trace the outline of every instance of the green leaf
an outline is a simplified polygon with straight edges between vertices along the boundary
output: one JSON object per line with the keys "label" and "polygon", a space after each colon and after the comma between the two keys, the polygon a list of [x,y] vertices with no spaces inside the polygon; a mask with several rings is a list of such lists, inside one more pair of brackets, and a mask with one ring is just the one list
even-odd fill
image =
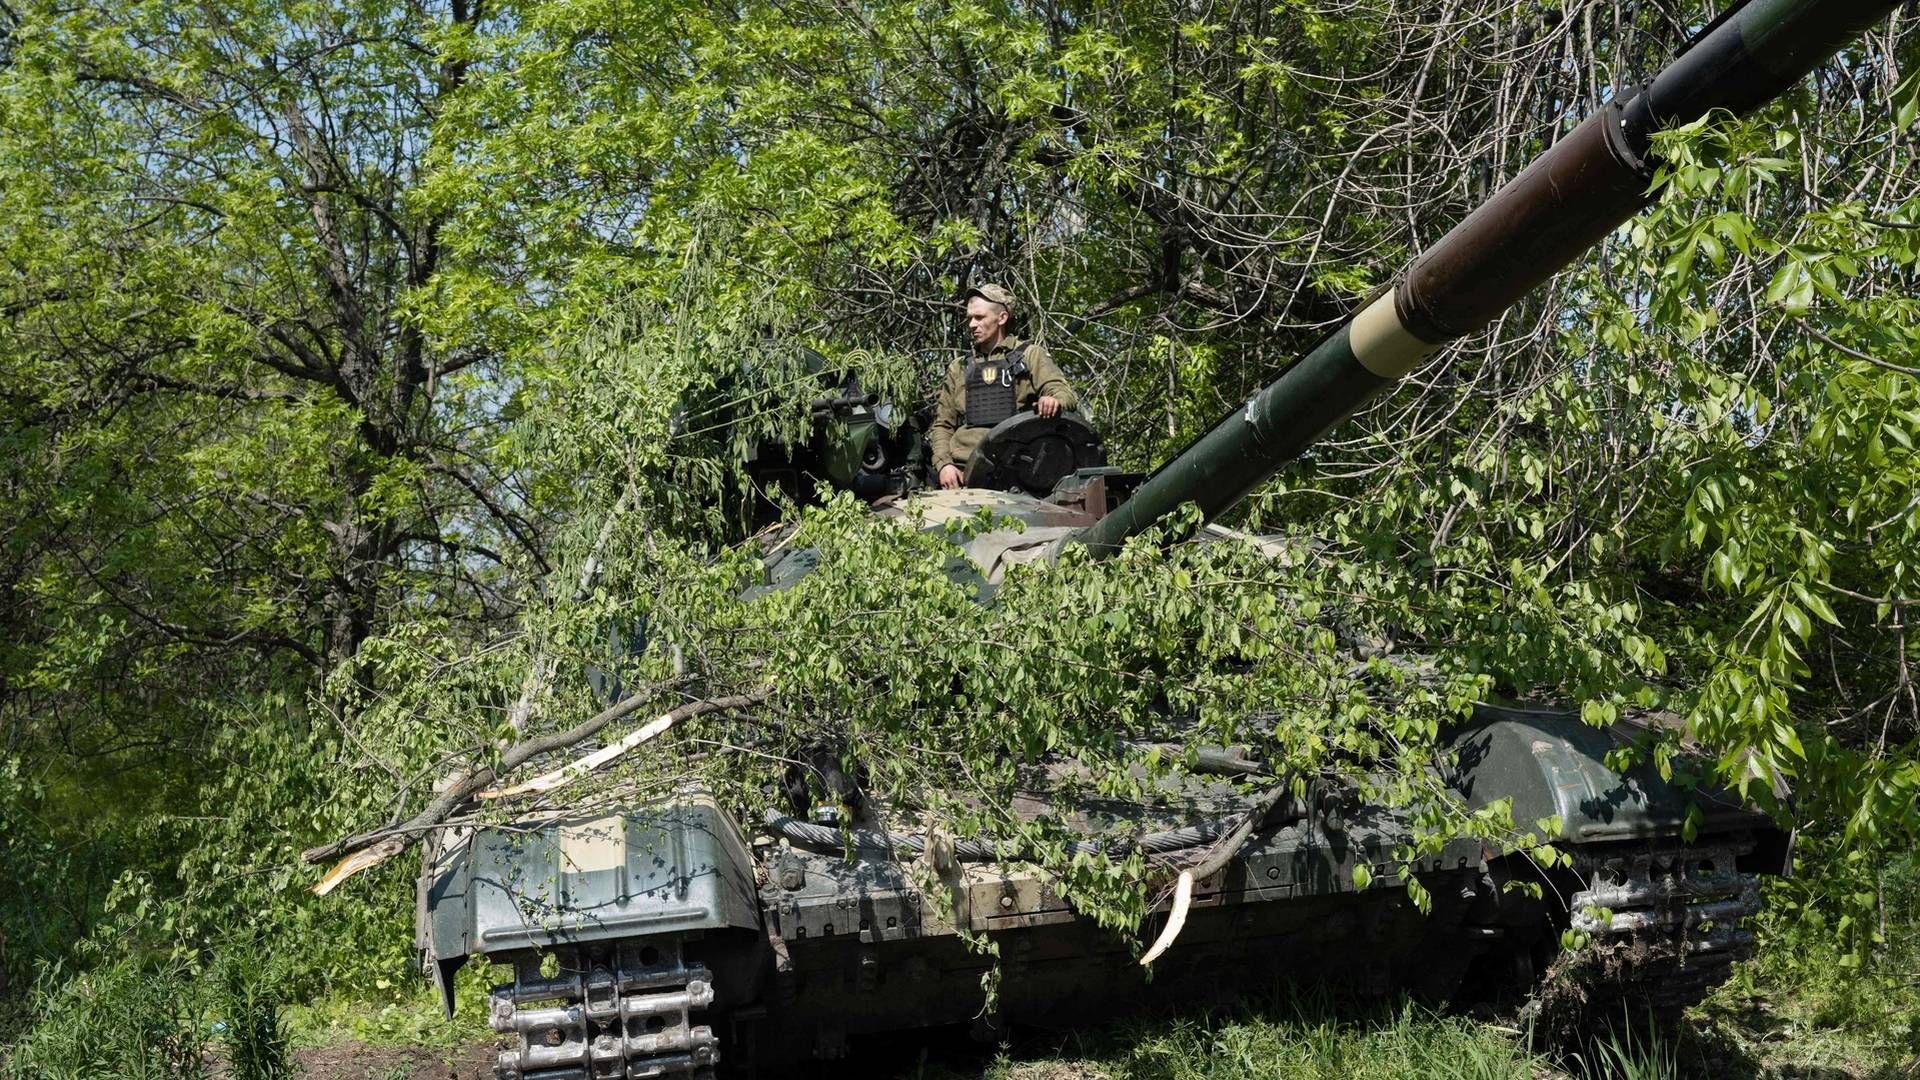
{"label": "green leaf", "polygon": [[1808,589],[1805,585],[1798,581],[1793,581],[1792,587],[1795,594],[1806,608],[1819,618],[1833,626],[1840,626],[1835,612],[1824,598]]}
{"label": "green leaf", "polygon": [[1905,76],[1893,91],[1892,100],[1894,111],[1895,127],[1902,129],[1910,128],[1920,116],[1920,67]]}
{"label": "green leaf", "polygon": [[1781,618],[1785,621],[1789,630],[1795,637],[1805,640],[1810,634],[1812,625],[1806,614],[1797,606],[1791,603],[1781,602],[1777,609]]}

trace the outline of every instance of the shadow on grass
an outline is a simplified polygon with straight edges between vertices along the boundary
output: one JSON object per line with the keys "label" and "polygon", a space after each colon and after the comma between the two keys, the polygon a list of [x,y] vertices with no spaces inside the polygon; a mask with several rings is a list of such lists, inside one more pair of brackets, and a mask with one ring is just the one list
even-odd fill
{"label": "shadow on grass", "polygon": [[1678,1033],[1677,1050],[1680,1076],[1726,1077],[1730,1080],[1920,1080],[1920,1055],[1900,1060],[1861,1060],[1881,1055],[1862,1052],[1862,1047],[1844,1045],[1832,1030],[1806,1029],[1787,1021],[1757,998],[1736,1009],[1719,1005],[1694,1018]]}
{"label": "shadow on grass", "polygon": [[1128,1015],[1109,1024],[1069,1030],[1015,1029],[999,1047],[975,1044],[961,1028],[856,1039],[852,1058],[820,1067],[809,1075],[894,1077],[915,1080],[1379,1080],[1416,1077],[1452,1080],[1915,1080],[1919,1075],[1900,1065],[1825,1065],[1761,1060],[1752,1050],[1755,1030],[1734,1030],[1719,1016],[1665,1028],[1627,1017],[1599,1021],[1577,1045],[1537,1046],[1522,1023],[1508,1018],[1489,1021],[1436,1011],[1406,999],[1355,1001],[1315,989],[1293,991],[1278,985],[1270,993],[1229,1008],[1163,1008]]}
{"label": "shadow on grass", "polygon": [[962,1029],[857,1040],[855,1056],[832,1070],[840,1075],[886,1076],[932,1080],[1093,1080],[1101,1077],[1151,1080],[1247,1080],[1254,1078],[1344,1078],[1431,1077],[1463,1080],[1530,1079],[1554,1072],[1545,1058],[1528,1050],[1521,1029],[1436,1012],[1404,999],[1364,1002],[1338,998],[1323,990],[1292,991],[1278,985],[1270,993],[1229,1008],[1163,1008],[1130,1014],[1107,1025],[1066,1031],[1015,1029],[1002,1047],[972,1045]]}

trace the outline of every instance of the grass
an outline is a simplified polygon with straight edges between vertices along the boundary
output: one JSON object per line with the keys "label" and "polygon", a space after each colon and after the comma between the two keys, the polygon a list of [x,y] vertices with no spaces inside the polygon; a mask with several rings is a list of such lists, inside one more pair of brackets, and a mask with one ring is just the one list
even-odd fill
{"label": "grass", "polygon": [[1554,1052],[1530,1045],[1524,1030],[1435,1012],[1407,1002],[1357,1009],[1310,995],[1297,999],[1282,998],[1234,1011],[1127,1019],[1100,1031],[1026,1040],[985,1061],[930,1054],[905,1066],[873,1071],[918,1080],[1280,1080],[1427,1078],[1443,1080],[1675,1080],[1697,1077],[1738,1080],[1915,1080],[1920,1077],[1920,1058],[1911,1057],[1897,1032],[1829,1029],[1796,1033],[1768,1032],[1732,1023],[1714,1007],[1699,1010],[1678,1030],[1661,1031],[1638,1024],[1615,1024],[1581,1047]]}
{"label": "grass", "polygon": [[486,1002],[489,989],[482,965],[468,965],[456,978],[456,1016],[450,1020],[444,1015],[436,992],[422,980],[376,987],[363,994],[336,993],[287,1009],[286,1022],[291,1042],[296,1047],[331,1046],[349,1042],[378,1047],[421,1047],[448,1050],[494,1037],[487,1023]]}
{"label": "grass", "polygon": [[[1100,1028],[1063,1034],[1023,1035],[999,1051],[970,1048],[954,1037],[901,1036],[885,1048],[857,1040],[853,1061],[836,1063],[814,1075],[902,1076],[922,1080],[1241,1080],[1433,1078],[1543,1080],[1667,1080],[1689,1077],[1797,1080],[1920,1080],[1920,860],[1909,858],[1885,876],[1889,933],[1870,962],[1857,966],[1836,935],[1788,898],[1761,917],[1764,947],[1677,1030],[1649,1039],[1611,1033],[1559,1055],[1534,1046],[1519,1027],[1438,1013],[1401,1000],[1357,1006],[1323,994],[1275,992],[1232,1009],[1134,1015]],[[493,1040],[486,1024],[487,970],[475,964],[458,976],[459,1014],[449,1022],[426,983],[405,978],[276,1010],[253,1000],[261,987],[207,982],[160,958],[116,955],[81,978],[47,980],[37,1002],[45,1020],[0,1063],[0,1075],[82,1079],[102,1074],[159,1080],[201,1080],[206,1053],[234,1065],[258,1048],[258,1075],[271,1077],[285,1047],[459,1050]],[[392,1064],[393,1080],[403,1080],[413,1066]]]}
{"label": "grass", "polygon": [[1788,937],[1743,966],[1696,1011],[1688,1032],[1694,1044],[1716,1044],[1723,1055],[1754,1062],[1761,1076],[1841,1076],[1920,1079],[1920,970],[1905,976],[1892,964],[1878,974],[1839,964],[1831,947]]}
{"label": "grass", "polygon": [[0,1058],[0,1075],[21,1080],[89,1080],[106,1076],[126,1080],[206,1080],[205,1053],[211,1034],[184,965],[171,957],[149,957],[129,953],[109,957],[87,973],[68,978],[59,969],[46,971],[34,991],[36,1012],[41,1019]]}
{"label": "grass", "polygon": [[[998,1051],[975,1048],[953,1033],[928,1040],[903,1036],[878,1047],[856,1042],[854,1059],[821,1073],[943,1080],[1378,1080],[1415,1077],[1442,1080],[1673,1080],[1690,1077],[1802,1080],[1920,1080],[1920,989],[1841,966],[1830,938],[1785,935],[1758,960],[1748,963],[1677,1031],[1646,1037],[1608,1031],[1579,1049],[1555,1053],[1530,1045],[1526,1032],[1515,1026],[1438,1013],[1407,1001],[1355,1006],[1319,993],[1275,993],[1233,1009],[1136,1015],[1095,1030],[1022,1035]],[[491,1039],[485,1024],[485,976],[478,970],[461,973],[459,1016],[448,1022],[424,984],[402,985],[371,998],[332,997],[288,1010],[287,1025],[297,1046],[455,1047]]]}
{"label": "grass", "polygon": [[1523,1080],[1540,1074],[1544,1064],[1507,1030],[1463,1018],[1439,1015],[1407,1002],[1366,1010],[1341,1009],[1321,995],[1277,997],[1260,1008],[1224,1014],[1134,1020],[1121,1025],[1095,1059],[1106,1074],[1140,1080],[1372,1080],[1416,1076],[1450,1080]]}

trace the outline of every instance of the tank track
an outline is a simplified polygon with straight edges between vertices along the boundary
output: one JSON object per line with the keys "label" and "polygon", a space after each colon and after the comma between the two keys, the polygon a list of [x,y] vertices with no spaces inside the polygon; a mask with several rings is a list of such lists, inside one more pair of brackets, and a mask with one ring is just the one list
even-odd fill
{"label": "tank track", "polygon": [[1756,875],[1738,870],[1737,858],[1753,848],[1750,839],[1721,837],[1683,846],[1676,842],[1575,855],[1575,869],[1586,883],[1567,900],[1571,929],[1589,938],[1584,946],[1564,952],[1549,969],[1526,1012],[1550,1028],[1617,1019],[1622,1004],[1628,1012],[1668,1019],[1701,1000],[1730,974],[1734,963],[1752,953],[1753,934],[1738,924],[1762,908]]}
{"label": "tank track", "polygon": [[[720,1054],[712,1027],[696,1022],[696,1015],[714,1002],[711,974],[703,964],[685,962],[679,938],[664,936],[640,942],[618,942],[558,949],[513,957],[514,980],[496,987],[490,995],[490,1024],[496,1032],[518,1034],[518,1048],[500,1053],[495,1070],[498,1080],[635,1080],[684,1077],[711,1080]],[[555,962],[559,965],[551,976],[541,972]]]}

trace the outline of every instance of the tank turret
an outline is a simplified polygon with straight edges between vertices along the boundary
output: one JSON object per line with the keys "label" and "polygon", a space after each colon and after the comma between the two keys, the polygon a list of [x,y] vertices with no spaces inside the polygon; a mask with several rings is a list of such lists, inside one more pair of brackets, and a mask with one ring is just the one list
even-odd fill
{"label": "tank turret", "polygon": [[1554,144],[1419,257],[1390,289],[1375,297],[1283,374],[1147,478],[1128,499],[1078,537],[1094,553],[1105,555],[1185,502],[1195,503],[1208,521],[1225,512],[1343,419],[1394,384],[1447,343],[1477,332],[1646,206],[1654,168],[1650,147],[1654,133],[1692,122],[1715,110],[1746,114],[1776,97],[1891,11],[1893,0],[1752,0],[1732,7],[1698,33],[1657,77],[1609,102]]}

